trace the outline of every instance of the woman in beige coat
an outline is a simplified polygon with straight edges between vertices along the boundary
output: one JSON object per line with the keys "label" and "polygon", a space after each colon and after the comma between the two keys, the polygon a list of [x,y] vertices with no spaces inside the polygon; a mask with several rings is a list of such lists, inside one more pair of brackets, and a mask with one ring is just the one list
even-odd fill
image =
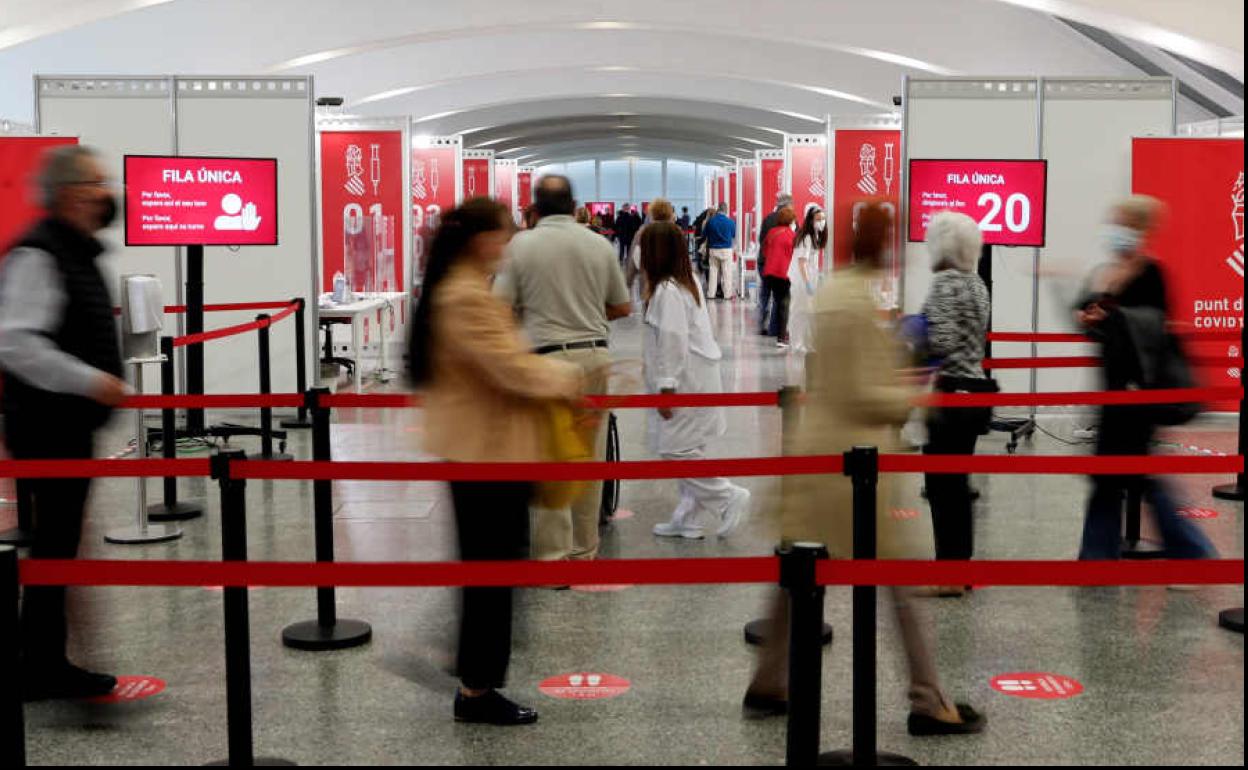
{"label": "woman in beige coat", "polygon": [[[879,276],[882,251],[893,228],[890,213],[874,204],[861,211],[854,239],[854,266],[837,274],[816,294],[813,319],[816,352],[807,359],[807,395],[801,413],[786,415],[785,455],[840,454],[856,446],[876,446],[882,453],[897,449],[899,429],[909,414],[913,393],[899,381],[897,371],[901,358],[897,343],[880,324],[869,287]],[[825,543],[832,558],[853,558],[852,485],[850,477],[835,475],[785,477],[782,486],[781,538],[785,542],[807,541]],[[909,667],[910,733],[916,735],[972,733],[983,729],[984,718],[967,704],[955,704],[943,694],[927,640],[911,602],[912,589],[897,588],[891,591]],[[772,603],[771,627],[780,632],[768,634],[743,705],[748,717],[762,717],[787,712],[788,644],[788,599],[779,592]],[[931,559],[930,546],[912,534],[916,528],[886,516],[890,494],[890,476],[881,474],[877,498],[877,552],[881,559]]]}
{"label": "woman in beige coat", "polygon": [[[533,354],[521,337],[510,308],[492,295],[489,284],[514,229],[505,206],[477,197],[445,215],[432,243],[421,300],[414,313],[409,354],[414,384],[425,389],[425,450],[446,460],[461,462],[535,462],[544,460],[549,403],[578,399],[581,388],[579,367]],[[537,711],[514,703],[496,691],[503,686],[510,656],[512,619],[512,589],[505,587],[464,588],[457,666],[461,684],[454,703],[455,721],[510,725],[536,722]],[[529,504],[534,486],[527,482],[456,481],[450,483],[461,560],[515,560],[527,558],[529,547]]]}

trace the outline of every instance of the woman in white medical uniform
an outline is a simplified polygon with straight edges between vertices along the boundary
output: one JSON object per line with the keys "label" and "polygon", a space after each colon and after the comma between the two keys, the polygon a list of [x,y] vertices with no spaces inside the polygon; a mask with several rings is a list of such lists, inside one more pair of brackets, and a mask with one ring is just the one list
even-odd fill
{"label": "woman in white medical uniform", "polygon": [[827,244],[826,218],[822,209],[813,206],[808,209],[798,236],[789,270],[790,292],[788,324],[788,335],[792,351],[801,355],[812,351],[811,319],[815,291],[817,287],[819,259]]}
{"label": "woman in white medical uniform", "polygon": [[[645,302],[643,342],[644,374],[648,392],[664,394],[714,393],[722,391],[719,363],[722,355],[713,335],[703,292],[693,276],[681,230],[671,221],[652,222],[641,235],[640,243]],[[749,510],[750,492],[723,478],[680,479],[680,501],[669,521],[657,524],[652,531],[658,536],[697,539],[705,536],[702,519],[707,514],[720,537],[727,536],[739,526]],[[707,443],[727,431],[722,408],[661,408],[649,415],[649,437],[652,450],[666,460],[703,459]]]}

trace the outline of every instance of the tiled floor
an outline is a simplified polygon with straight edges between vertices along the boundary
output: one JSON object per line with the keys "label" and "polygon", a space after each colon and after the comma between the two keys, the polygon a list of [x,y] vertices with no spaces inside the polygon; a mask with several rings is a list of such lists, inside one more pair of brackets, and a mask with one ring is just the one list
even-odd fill
{"label": "tiled floor", "polygon": [[[339,590],[339,614],[372,622],[376,637],[368,646],[333,654],[283,649],[278,636],[287,623],[313,617],[315,603],[310,590],[261,589],[251,592],[256,750],[307,764],[776,764],[784,755],[784,721],[743,722],[738,706],[753,661],[740,627],[761,611],[766,587],[637,587],[614,592],[521,592],[509,694],[541,709],[541,721],[533,727],[504,729],[459,725],[450,721],[455,595],[450,589]],[[1242,586],[1177,593],[1158,588],[986,588],[963,600],[927,600],[923,605],[947,689],[987,713],[990,727],[979,737],[916,739],[905,734],[905,687],[892,630],[881,621],[878,729],[881,748],[905,753],[925,764],[1244,764],[1244,638],[1216,628],[1216,610],[1244,603]],[[226,748],[221,593],[197,588],[77,589],[73,602],[75,658],[97,669],[164,678],[169,689],[149,699],[125,704],[40,703],[27,707],[29,759],[38,764],[194,764],[224,757]],[[351,482],[335,488],[335,530],[339,560],[442,560],[453,554],[450,511],[440,485]],[[1071,558],[1077,548],[1086,482],[1079,477],[978,477],[977,549],[984,559]],[[775,540],[767,502],[774,479],[747,479],[758,503],[749,524],[732,539],[674,542],[655,539],[648,531],[675,503],[675,482],[625,483],[622,506],[637,513],[605,531],[604,558],[763,555]],[[204,500],[209,515],[184,525],[185,537],[171,544],[124,547],[104,544],[101,533],[133,516],[134,482],[110,481],[97,485],[83,555],[104,558],[220,558],[218,505],[207,481],[183,482],[184,496]],[[312,557],[311,486],[300,482],[249,482],[247,491],[251,557],[302,561]],[[801,378],[796,362],[754,335],[743,305],[711,305],[725,354],[726,390],[769,390]],[[340,459],[419,460],[420,412],[342,410],[335,416],[334,453]],[[846,747],[850,733],[849,591],[833,589],[826,609],[839,641],[824,654],[824,748]],[[1218,513],[1200,522],[1225,556],[1243,556],[1243,506],[1211,499],[1208,489],[1226,478],[1184,477],[1175,480],[1189,502]],[[773,409],[730,410],[730,434],[712,448],[715,456],[768,456],[778,453],[779,414]],[[1010,672],[1046,672],[1080,681],[1083,693],[1057,701],[1012,697],[991,688],[992,677]],[[632,682],[627,693],[604,700],[560,700],[538,691],[543,679],[569,673],[613,674]],[[1168,434],[1174,444],[1232,452],[1236,443],[1232,422],[1205,421]],[[645,458],[643,413],[620,413],[624,458]],[[895,506],[920,512],[907,525],[931,532],[918,478],[906,478]],[[614,351],[623,360],[640,356],[636,318],[617,323]],[[1042,435],[1019,451],[1052,454],[1088,451]],[[1066,441],[1086,418],[1055,414],[1043,427]],[[100,449],[108,455],[125,445],[125,430],[118,427]],[[1004,437],[997,433],[981,442],[982,453],[1004,453]],[[292,436],[291,452],[308,458],[308,436]],[[11,524],[11,506],[0,507],[0,528]]]}

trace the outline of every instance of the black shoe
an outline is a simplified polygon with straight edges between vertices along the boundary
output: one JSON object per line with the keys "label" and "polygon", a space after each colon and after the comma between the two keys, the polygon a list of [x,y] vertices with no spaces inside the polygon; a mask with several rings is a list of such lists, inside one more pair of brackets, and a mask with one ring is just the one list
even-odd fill
{"label": "black shoe", "polygon": [[529,724],[536,722],[538,718],[537,710],[527,707],[521,706],[503,696],[495,690],[491,690],[485,694],[475,697],[465,697],[461,691],[457,691],[454,703],[454,720],[460,722],[487,724],[505,726]]}
{"label": "black shoe", "polygon": [[788,701],[776,697],[760,695],[747,691],[742,704],[743,716],[747,719],[762,719],[774,716],[781,716],[788,713]]}
{"label": "black shoe", "polygon": [[113,691],[117,684],[117,679],[112,675],[94,673],[68,663],[64,663],[51,667],[37,667],[22,676],[22,698],[26,702],[50,699],[65,699],[97,697],[107,695]]}
{"label": "black shoe", "polygon": [[953,735],[972,734],[981,732],[986,724],[986,717],[980,714],[968,704],[955,704],[961,718],[962,722],[948,722],[926,715],[910,712],[908,719],[908,733],[913,736]]}

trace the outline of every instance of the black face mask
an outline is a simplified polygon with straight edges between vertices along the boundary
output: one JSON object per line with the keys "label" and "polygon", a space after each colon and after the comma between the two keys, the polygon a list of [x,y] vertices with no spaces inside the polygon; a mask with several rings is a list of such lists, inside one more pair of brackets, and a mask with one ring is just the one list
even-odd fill
{"label": "black face mask", "polygon": [[98,225],[101,230],[105,229],[111,225],[116,219],[119,212],[119,208],[115,196],[110,194],[102,204],[102,209],[99,218]]}

